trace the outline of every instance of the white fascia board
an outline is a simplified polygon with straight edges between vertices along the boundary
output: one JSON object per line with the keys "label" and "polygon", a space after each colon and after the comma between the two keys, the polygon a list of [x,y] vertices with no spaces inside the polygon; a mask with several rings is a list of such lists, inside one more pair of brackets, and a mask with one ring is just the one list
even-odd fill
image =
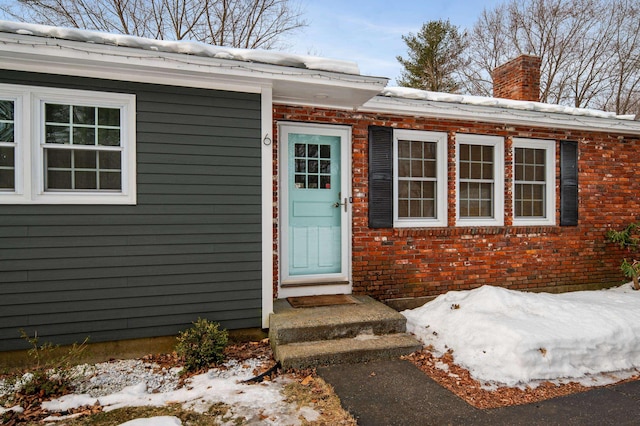
{"label": "white fascia board", "polygon": [[358,111],[380,113],[407,115],[421,117],[430,117],[479,122],[499,123],[505,125],[516,125],[589,131],[610,132],[636,135],[640,134],[640,121],[598,118],[573,115],[519,110],[496,107],[488,107],[448,102],[422,101],[399,98],[377,96],[366,102]]}
{"label": "white fascia board", "polygon": [[348,88],[371,91],[373,96],[383,88],[388,80],[384,78],[353,75],[258,63],[147,50],[134,48],[4,33],[0,33],[0,60],[2,68],[21,71],[44,72],[56,74],[191,87],[261,93],[262,87],[279,82],[287,82],[319,86]]}

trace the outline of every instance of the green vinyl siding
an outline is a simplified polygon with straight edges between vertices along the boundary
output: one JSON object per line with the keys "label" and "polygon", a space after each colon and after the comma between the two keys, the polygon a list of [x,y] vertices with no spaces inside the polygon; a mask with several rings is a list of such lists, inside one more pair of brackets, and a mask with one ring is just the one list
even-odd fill
{"label": "green vinyl siding", "polygon": [[20,338],[20,329],[57,344],[80,342],[88,336],[94,342],[177,334],[200,316],[218,321],[226,328],[260,327],[261,322],[261,196],[260,95],[50,75],[1,70],[0,83],[136,94],[137,121],[137,205],[0,205],[0,350],[24,349],[28,346]]}

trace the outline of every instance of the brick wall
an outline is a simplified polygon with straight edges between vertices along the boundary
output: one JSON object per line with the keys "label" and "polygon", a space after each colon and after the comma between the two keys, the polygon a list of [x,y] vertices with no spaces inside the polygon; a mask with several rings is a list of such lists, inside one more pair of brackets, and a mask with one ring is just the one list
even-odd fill
{"label": "brick wall", "polygon": [[515,100],[534,101],[539,101],[540,95],[540,72],[541,60],[539,57],[528,55],[522,55],[498,67],[492,72],[493,86],[493,96],[499,98],[503,98]]}
{"label": "brick wall", "polygon": [[[619,229],[640,218],[638,194],[640,186],[635,177],[640,140],[613,134],[549,129],[484,123],[375,114],[281,105],[275,105],[274,121],[290,121],[350,125],[352,129],[353,204],[352,209],[352,272],[354,293],[369,294],[380,300],[436,295],[449,290],[471,289],[487,283],[515,289],[574,289],[618,284],[626,280],[618,268],[625,253],[605,241],[606,231],[611,228]],[[455,163],[455,136],[460,133],[468,133],[501,136],[505,138],[505,162],[510,163],[512,138],[517,137],[579,141],[579,227],[546,226],[540,227],[512,227],[511,190],[513,171],[511,166],[505,167],[505,227],[455,227],[456,174]],[[423,228],[369,229],[368,224],[368,129],[370,125],[448,133],[448,228]],[[276,160],[274,164],[274,219],[277,215],[278,189]],[[559,207],[559,157],[556,172],[556,198]],[[277,253],[278,241],[274,240],[274,264],[278,264]],[[274,235],[278,236],[277,221],[274,221]],[[277,285],[278,271],[274,269],[274,281]]]}

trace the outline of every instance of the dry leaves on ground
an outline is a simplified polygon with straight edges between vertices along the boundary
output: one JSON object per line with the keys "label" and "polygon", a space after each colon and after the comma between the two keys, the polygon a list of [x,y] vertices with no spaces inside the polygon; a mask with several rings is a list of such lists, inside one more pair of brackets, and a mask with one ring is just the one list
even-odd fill
{"label": "dry leaves on ground", "polygon": [[[547,381],[534,388],[521,388],[501,387],[494,390],[483,389],[481,383],[471,377],[469,371],[455,364],[451,353],[447,353],[441,357],[437,357],[427,348],[412,354],[403,358],[412,362],[421,370],[441,385],[455,394],[476,408],[487,409],[526,404],[593,389],[574,382],[566,384],[557,385]],[[441,363],[449,367],[443,369]],[[630,380],[636,380],[640,378],[636,376]]]}

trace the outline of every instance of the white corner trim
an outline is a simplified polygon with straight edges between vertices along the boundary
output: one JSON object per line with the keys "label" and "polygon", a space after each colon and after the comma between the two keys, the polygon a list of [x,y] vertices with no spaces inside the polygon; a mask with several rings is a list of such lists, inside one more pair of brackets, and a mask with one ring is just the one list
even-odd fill
{"label": "white corner trim", "polygon": [[269,317],[273,310],[273,213],[273,178],[272,174],[273,164],[273,125],[272,90],[271,86],[264,86],[261,93],[261,170],[261,180],[262,253],[262,328],[269,328]]}

